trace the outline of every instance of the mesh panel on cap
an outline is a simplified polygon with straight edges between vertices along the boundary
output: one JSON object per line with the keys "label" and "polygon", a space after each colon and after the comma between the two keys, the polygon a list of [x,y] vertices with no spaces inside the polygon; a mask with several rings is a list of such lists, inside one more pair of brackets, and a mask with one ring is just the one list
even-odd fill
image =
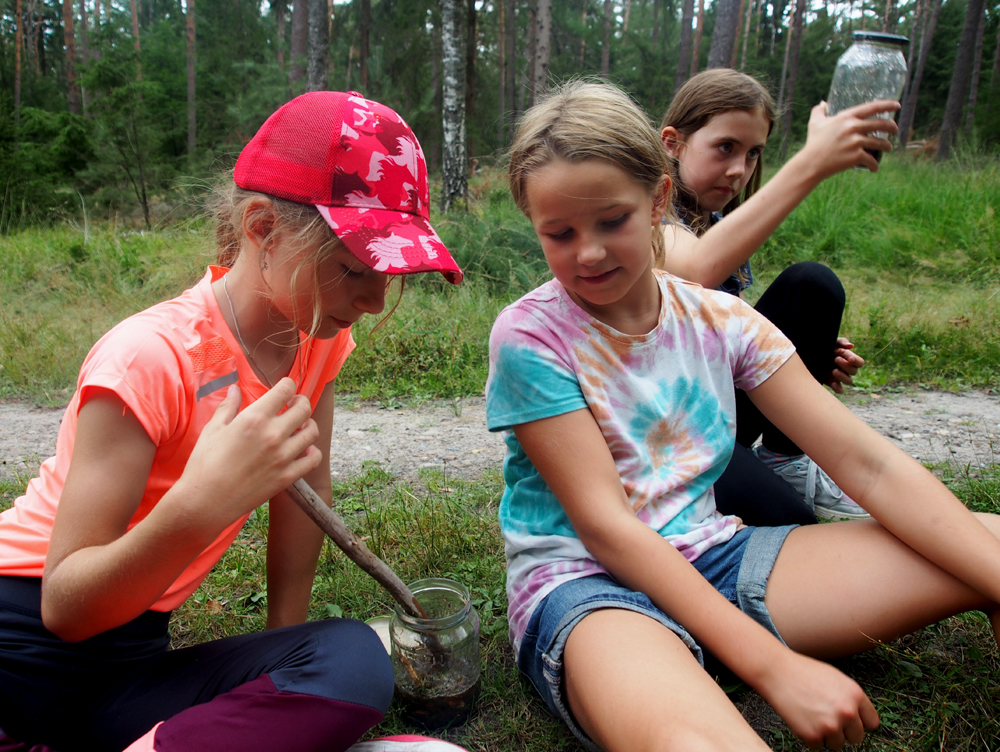
{"label": "mesh panel on cap", "polygon": [[250,163],[236,176],[239,184],[248,189],[257,190],[300,203],[321,204],[329,202],[336,160],[346,98],[342,96],[333,97],[323,91],[302,96],[279,109],[262,127],[256,138],[257,148]]}

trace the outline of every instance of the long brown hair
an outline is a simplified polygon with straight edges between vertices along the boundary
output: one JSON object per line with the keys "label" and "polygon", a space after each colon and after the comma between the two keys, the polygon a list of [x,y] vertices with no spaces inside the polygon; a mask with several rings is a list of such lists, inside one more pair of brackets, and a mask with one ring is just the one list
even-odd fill
{"label": "long brown hair", "polygon": [[[508,175],[510,190],[517,206],[526,214],[528,209],[524,186],[527,175],[557,158],[576,163],[591,159],[601,159],[619,167],[656,197],[662,189],[668,169],[667,158],[657,133],[645,113],[623,90],[603,82],[573,80],[560,86],[526,112],[519,124],[508,156]],[[661,265],[665,255],[663,234],[658,229],[653,232],[653,254],[657,266]],[[667,211],[671,213],[673,195],[668,187]]]}
{"label": "long brown hair", "polygon": [[[768,137],[775,125],[776,109],[774,99],[764,86],[753,77],[728,68],[704,70],[691,78],[678,90],[661,122],[661,131],[670,125],[687,138],[703,127],[716,115],[734,110],[759,111],[768,120]],[[676,158],[667,155],[677,192],[677,210],[696,233],[701,234],[705,230],[697,198],[681,181]],[[730,213],[759,189],[763,167],[763,154],[758,159],[754,172],[741,194],[734,197],[722,210],[723,215]]]}

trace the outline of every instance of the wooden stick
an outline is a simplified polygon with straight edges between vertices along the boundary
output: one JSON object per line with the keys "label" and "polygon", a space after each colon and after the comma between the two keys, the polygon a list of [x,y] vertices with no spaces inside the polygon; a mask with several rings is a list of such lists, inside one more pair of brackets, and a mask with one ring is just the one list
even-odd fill
{"label": "wooden stick", "polygon": [[410,616],[426,619],[430,617],[410,590],[387,564],[371,552],[360,538],[346,525],[338,514],[328,507],[304,479],[300,479],[283,492],[315,522],[351,560],[383,586]]}

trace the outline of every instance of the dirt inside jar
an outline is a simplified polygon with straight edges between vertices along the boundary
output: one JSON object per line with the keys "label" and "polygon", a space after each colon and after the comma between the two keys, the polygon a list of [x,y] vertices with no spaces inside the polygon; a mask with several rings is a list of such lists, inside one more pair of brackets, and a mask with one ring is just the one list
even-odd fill
{"label": "dirt inside jar", "polygon": [[436,730],[465,723],[471,713],[479,694],[481,684],[478,680],[472,685],[462,689],[460,684],[449,687],[443,682],[440,688],[443,694],[435,696],[413,693],[413,688],[402,686],[397,682],[395,699],[400,705],[406,718],[411,722],[428,730]]}

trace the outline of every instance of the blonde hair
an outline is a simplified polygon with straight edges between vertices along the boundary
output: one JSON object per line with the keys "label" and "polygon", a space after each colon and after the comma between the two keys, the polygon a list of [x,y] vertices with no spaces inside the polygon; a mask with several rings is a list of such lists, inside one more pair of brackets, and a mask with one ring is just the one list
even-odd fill
{"label": "blonde hair", "polygon": [[[768,137],[773,129],[776,116],[774,100],[765,87],[753,77],[728,68],[718,68],[703,71],[690,78],[676,93],[661,123],[661,130],[672,126],[686,138],[703,127],[716,115],[736,110],[759,111],[768,122]],[[678,211],[696,233],[701,234],[705,229],[697,198],[681,181],[676,157],[668,156],[677,192]],[[755,171],[741,194],[734,197],[722,210],[723,215],[730,213],[759,189],[763,167],[763,154],[758,159]]]}
{"label": "blonde hair", "polygon": [[[231,268],[243,250],[244,233],[243,226],[251,207],[266,203],[273,219],[273,227],[260,246],[260,256],[254,263],[262,263],[267,250],[277,244],[304,252],[289,278],[292,289],[296,288],[299,276],[306,269],[312,269],[313,309],[312,323],[308,335],[315,335],[322,320],[321,302],[319,293],[321,281],[318,277],[318,271],[323,261],[340,248],[345,247],[314,206],[290,201],[260,192],[243,189],[236,185],[230,173],[228,182],[216,188],[211,204],[215,227],[217,265]],[[395,305],[372,330],[378,329],[395,310],[399,303],[398,298]],[[404,287],[401,279],[400,298]]]}
{"label": "blonde hair", "polygon": [[[647,190],[651,196],[657,197],[668,177],[668,162],[658,134],[641,108],[621,89],[603,82],[576,80],[562,85],[526,112],[520,122],[509,153],[508,176],[511,193],[517,206],[528,215],[525,181],[531,172],[558,158],[575,163],[591,159],[600,159],[618,166]],[[657,266],[661,266],[665,256],[664,235],[656,228],[653,233],[652,252]],[[668,185],[667,211],[672,212],[672,193]]]}

